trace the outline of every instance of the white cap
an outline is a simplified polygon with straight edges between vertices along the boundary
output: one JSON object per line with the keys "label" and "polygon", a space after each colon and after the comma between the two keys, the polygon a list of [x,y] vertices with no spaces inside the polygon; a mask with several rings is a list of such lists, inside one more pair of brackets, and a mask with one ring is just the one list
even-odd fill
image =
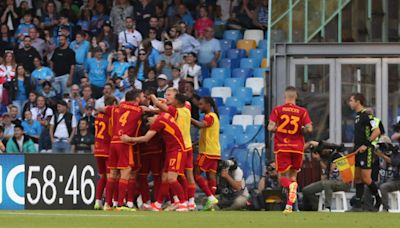
{"label": "white cap", "polygon": [[157,78],[157,79],[161,79],[168,80],[168,77],[164,74],[160,74]]}

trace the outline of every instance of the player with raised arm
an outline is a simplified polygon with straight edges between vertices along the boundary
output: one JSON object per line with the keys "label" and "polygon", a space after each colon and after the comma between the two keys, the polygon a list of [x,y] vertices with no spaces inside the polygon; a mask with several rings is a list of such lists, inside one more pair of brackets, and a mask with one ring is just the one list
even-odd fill
{"label": "player with raised arm", "polygon": [[[188,200],[188,206],[189,210],[194,211],[196,208],[195,200],[194,200],[196,188],[195,183],[193,172],[193,154],[192,141],[190,132],[191,122],[191,110],[190,103],[186,101],[188,99],[182,94],[178,93],[178,90],[174,88],[168,88],[165,94],[166,103],[161,102],[153,95],[151,99],[154,105],[160,109],[161,111],[170,113],[175,119],[181,131],[184,141],[185,148],[186,158],[184,162],[185,166],[185,171],[184,175],[179,175],[178,180],[182,186],[184,190],[186,199]],[[178,206],[177,202],[168,209],[172,210]]]}
{"label": "player with raised arm", "polygon": [[148,118],[148,121],[150,128],[144,136],[136,137],[131,137],[127,135],[122,135],[121,140],[126,143],[144,143],[148,142],[158,133],[162,136],[166,150],[163,168],[162,181],[161,186],[156,201],[150,205],[153,211],[162,211],[162,203],[171,190],[174,195],[178,196],[180,202],[176,211],[188,211],[186,201],[182,187],[177,180],[179,173],[183,173],[184,163],[183,163],[185,154],[184,149],[185,149],[184,142],[181,132],[174,118],[168,113],[164,112]]}
{"label": "player with raised arm", "polygon": [[[125,101],[120,103],[119,107],[113,106],[107,106],[103,108],[99,108],[99,111],[105,113],[111,117],[113,126],[113,131],[110,147],[110,155],[108,161],[108,166],[110,169],[110,176],[107,181],[106,190],[106,203],[103,210],[111,210],[112,197],[117,185],[118,187],[118,205],[116,209],[120,211],[126,210],[127,212],[132,210],[128,207],[124,207],[124,201],[127,194],[129,180],[131,176],[131,171],[134,166],[134,157],[133,144],[123,142],[120,138],[121,135],[128,135],[132,137],[138,136],[141,122],[142,110],[139,105],[144,99],[144,93],[140,90],[129,90],[125,96]],[[118,175],[120,175],[119,181],[117,182]]]}
{"label": "player with raised arm", "polygon": [[[107,182],[107,178],[109,173],[109,169],[107,167],[107,162],[109,155],[109,151],[112,133],[112,127],[110,124],[110,117],[104,113],[99,112],[96,116],[95,123],[95,144],[94,155],[96,159],[97,163],[99,178],[96,187],[96,200],[95,204],[94,209],[99,210],[103,208],[102,198],[105,187]],[[106,106],[114,106],[118,104],[117,99],[113,96],[106,96],[104,102]]]}
{"label": "player with raised arm", "polygon": [[[202,189],[208,198],[207,202],[204,207],[205,211],[214,207],[218,202],[214,195],[216,191],[216,175],[221,152],[220,147],[219,136],[220,126],[218,110],[213,98],[209,97],[202,97],[199,102],[199,108],[205,115],[203,121],[198,121],[194,119],[191,120],[192,124],[200,129],[199,152],[195,169],[195,179],[200,188]],[[204,171],[207,175],[208,183],[201,175]]]}
{"label": "player with raised arm", "polygon": [[302,166],[304,151],[304,133],[312,133],[312,122],[306,109],[296,105],[297,91],[295,87],[290,86],[285,89],[285,104],[283,105],[277,106],[273,109],[269,118],[268,131],[275,133],[274,138],[274,149],[276,164],[276,168],[279,174],[279,181],[282,187],[288,188],[288,195],[287,204],[284,213],[287,214],[292,212],[292,207],[296,200],[297,196],[297,174],[300,170]]}

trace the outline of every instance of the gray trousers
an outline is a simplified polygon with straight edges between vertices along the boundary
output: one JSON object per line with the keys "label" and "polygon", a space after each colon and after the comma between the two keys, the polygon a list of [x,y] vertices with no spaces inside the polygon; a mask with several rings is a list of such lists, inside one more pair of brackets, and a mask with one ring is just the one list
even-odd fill
{"label": "gray trousers", "polygon": [[388,194],[391,192],[400,190],[400,180],[396,181],[391,181],[384,183],[379,187],[381,192],[382,198],[381,196],[383,208],[385,209],[389,209],[389,199]]}
{"label": "gray trousers", "polygon": [[322,180],[317,182],[316,182],[309,185],[303,188],[303,199],[311,206],[314,211],[318,210],[318,207],[319,197],[315,194],[320,192],[325,191],[325,207],[331,207],[332,196],[333,192],[340,191],[348,191],[349,189],[349,185],[341,181],[331,180]]}
{"label": "gray trousers", "polygon": [[238,195],[240,196],[236,196],[234,199],[222,198],[218,199],[221,201],[218,204],[221,210],[229,211],[240,210],[246,208],[248,197],[247,197],[243,195]]}

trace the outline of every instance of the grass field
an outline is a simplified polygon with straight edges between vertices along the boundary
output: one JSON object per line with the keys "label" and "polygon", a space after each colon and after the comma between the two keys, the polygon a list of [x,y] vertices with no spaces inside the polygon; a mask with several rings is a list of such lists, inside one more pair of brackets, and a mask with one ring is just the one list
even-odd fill
{"label": "grass field", "polygon": [[114,212],[92,211],[81,211],[77,210],[63,211],[59,210],[51,211],[27,211],[0,211],[0,227],[66,227],[70,228],[81,227],[105,227],[110,228],[115,227],[119,228],[124,227],[138,227],[142,228],[153,227],[161,228],[178,227],[204,227],[208,228],[217,227],[241,227],[245,228],[250,227],[308,227],[335,227],[339,228],[356,227],[399,227],[400,221],[400,214],[382,213],[327,213],[305,212],[294,213],[290,215],[286,216],[279,212],[197,212],[187,213],[165,212],[161,213],[147,212]]}

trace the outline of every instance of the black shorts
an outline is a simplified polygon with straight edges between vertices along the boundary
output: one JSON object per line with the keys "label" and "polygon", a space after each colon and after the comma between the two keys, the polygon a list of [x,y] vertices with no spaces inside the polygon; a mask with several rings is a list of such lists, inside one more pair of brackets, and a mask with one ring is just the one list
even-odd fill
{"label": "black shorts", "polygon": [[362,153],[357,153],[355,157],[355,167],[358,167],[362,169],[372,169],[372,167],[374,159],[374,148],[372,147],[368,147],[367,150]]}

